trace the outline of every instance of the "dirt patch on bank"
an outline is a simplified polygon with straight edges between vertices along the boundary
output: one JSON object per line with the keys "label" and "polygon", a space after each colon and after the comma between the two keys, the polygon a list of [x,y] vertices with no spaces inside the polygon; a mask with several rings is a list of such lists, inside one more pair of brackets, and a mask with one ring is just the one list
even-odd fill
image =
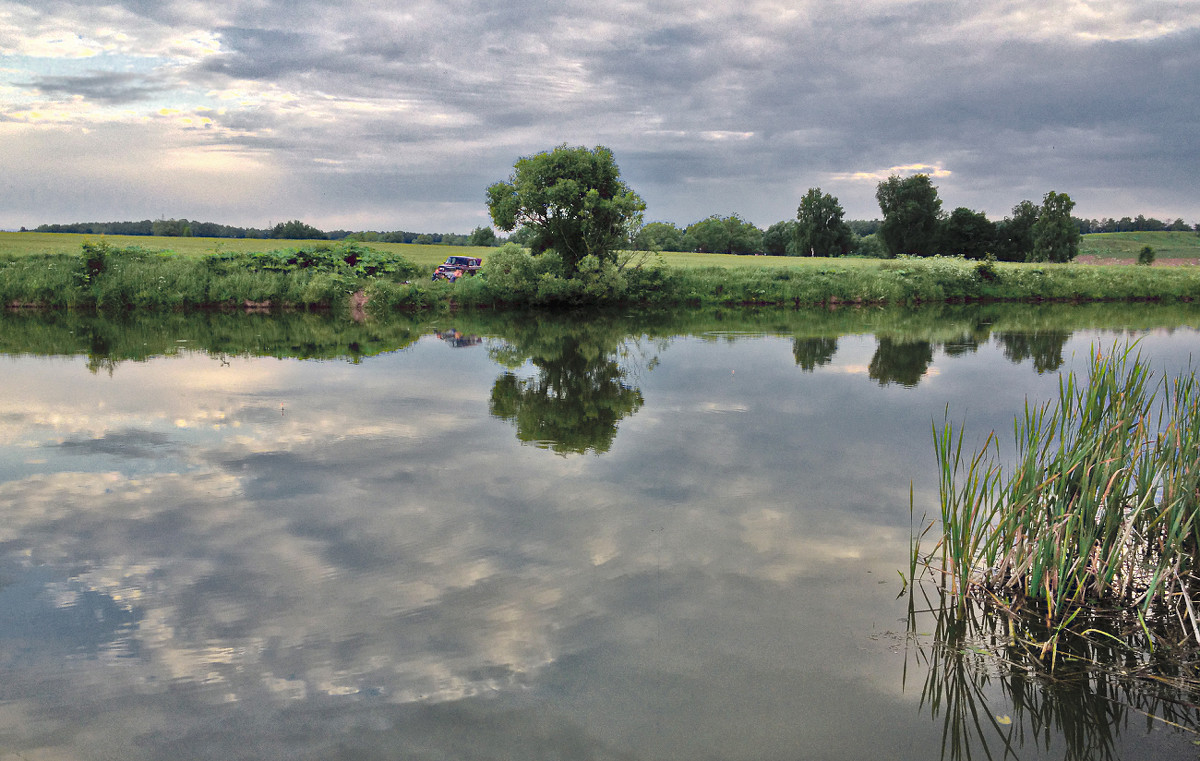
{"label": "dirt patch on bank", "polygon": [[365,308],[368,300],[365,290],[360,290],[350,295],[350,318],[356,322],[364,322],[367,316]]}
{"label": "dirt patch on bank", "polygon": [[[1077,257],[1075,261],[1080,264],[1097,265],[1136,265],[1136,259],[1122,259],[1103,257],[1092,255],[1082,255]],[[1152,266],[1195,266],[1200,265],[1200,260],[1179,258],[1156,258]]]}

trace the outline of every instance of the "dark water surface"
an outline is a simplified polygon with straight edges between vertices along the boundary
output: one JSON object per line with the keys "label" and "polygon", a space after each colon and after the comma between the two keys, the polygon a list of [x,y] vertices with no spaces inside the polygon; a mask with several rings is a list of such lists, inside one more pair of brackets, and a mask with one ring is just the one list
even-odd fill
{"label": "dark water surface", "polygon": [[[702,316],[688,322],[663,318],[577,319],[508,315],[361,326],[308,317],[214,316],[121,324],[61,316],[0,318],[0,637],[0,759],[527,759],[914,759],[982,757],[1041,758],[1196,758],[1195,736],[1086,689],[1054,693],[1055,714],[1020,713],[987,666],[971,677],[969,707],[932,700],[926,691],[937,645],[928,631],[908,635],[900,569],[907,571],[910,482],[918,511],[934,509],[937,485],[930,430],[948,411],[979,439],[994,426],[1007,446],[1022,404],[1056,394],[1058,370],[1081,366],[1090,347],[1137,338],[1158,371],[1176,372],[1200,351],[1195,310],[1105,307]],[[954,711],[978,712],[974,746],[956,736]]]}

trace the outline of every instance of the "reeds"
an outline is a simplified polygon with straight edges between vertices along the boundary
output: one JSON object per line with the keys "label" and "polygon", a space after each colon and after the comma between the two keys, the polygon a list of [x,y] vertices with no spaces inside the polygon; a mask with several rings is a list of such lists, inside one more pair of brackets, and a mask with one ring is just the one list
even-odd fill
{"label": "reeds", "polygon": [[940,474],[941,535],[931,553],[921,553],[914,538],[914,557],[921,554],[962,609],[970,595],[1012,612],[1038,615],[1051,633],[1071,627],[1080,613],[1106,609],[1133,612],[1143,624],[1148,616],[1168,616],[1176,622],[1181,637],[1192,637],[1200,646],[1200,584],[1195,575],[1200,536],[1197,508],[1200,485],[1200,394],[1191,371],[1155,383],[1147,363],[1130,347],[1113,346],[1108,352],[1094,347],[1085,379],[1072,372],[1060,377],[1058,400],[1027,408],[1014,424],[1016,455],[1010,474],[1004,474],[994,433],[975,455],[963,456],[963,432],[947,424],[933,430]]}

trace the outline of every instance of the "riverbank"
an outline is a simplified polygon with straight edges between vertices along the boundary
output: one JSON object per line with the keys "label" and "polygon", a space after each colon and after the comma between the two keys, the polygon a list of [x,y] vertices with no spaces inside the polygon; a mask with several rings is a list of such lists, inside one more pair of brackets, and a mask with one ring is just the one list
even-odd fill
{"label": "riverbank", "polygon": [[1200,296],[1200,268],[1070,264],[1018,264],[945,257],[882,260],[801,258],[782,262],[740,256],[736,266],[674,266],[669,258],[642,254],[628,255],[615,265],[588,262],[574,278],[564,278],[552,255],[535,257],[513,246],[491,250],[480,275],[455,282],[429,282],[427,269],[401,255],[354,243],[318,244],[266,252],[217,252],[198,257],[101,243],[83,243],[81,253],[0,256],[0,303],[10,309],[73,310],[106,312],[220,310],[359,310],[370,314],[462,308],[500,309],[534,307],[564,308],[606,306],[769,306],[793,308],[845,304],[909,305],[976,302],[1190,301]]}

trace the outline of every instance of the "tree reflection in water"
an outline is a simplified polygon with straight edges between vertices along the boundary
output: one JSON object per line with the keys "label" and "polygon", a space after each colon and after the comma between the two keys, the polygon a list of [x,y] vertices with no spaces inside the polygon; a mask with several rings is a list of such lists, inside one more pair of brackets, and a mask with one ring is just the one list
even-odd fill
{"label": "tree reflection in water", "polygon": [[1015,364],[1032,358],[1035,370],[1040,374],[1057,371],[1063,364],[1063,353],[1064,347],[1071,334],[1065,331],[1041,331],[1037,332],[997,332],[996,337],[1003,349],[1005,357]]}
{"label": "tree reflection in water", "polygon": [[831,363],[837,349],[837,337],[830,337],[794,337],[793,342],[793,353],[796,365],[800,367],[806,373],[814,372],[816,368]]}
{"label": "tree reflection in water", "polygon": [[869,377],[877,381],[881,385],[896,383],[908,387],[915,387],[928,369],[933,360],[933,343],[925,340],[897,340],[884,336],[880,336],[875,354],[870,363],[868,370]]}
{"label": "tree reflection in water", "polygon": [[1195,663],[1178,659],[1154,628],[1117,630],[1111,621],[1095,620],[1089,638],[1059,636],[1056,653],[1042,653],[1030,644],[1050,640],[1052,633],[1027,616],[1014,620],[993,608],[970,603],[961,614],[949,599],[924,597],[925,610],[918,610],[910,596],[906,680],[912,664],[926,669],[920,703],[943,728],[941,759],[957,761],[978,758],[1021,758],[1045,752],[1068,761],[1093,761],[1122,758],[1121,733],[1142,734],[1155,731],[1200,734],[1200,674]]}
{"label": "tree reflection in water", "polygon": [[[492,415],[515,423],[519,440],[561,453],[607,452],[613,444],[619,421],[641,409],[644,401],[641,391],[627,382],[629,372],[619,361],[629,356],[630,339],[627,324],[607,320],[538,322],[531,320],[521,327],[505,331],[505,346],[492,350],[493,359],[511,369],[498,377],[493,386],[490,405]],[[512,371],[530,361],[537,369],[536,377],[522,377]]]}

